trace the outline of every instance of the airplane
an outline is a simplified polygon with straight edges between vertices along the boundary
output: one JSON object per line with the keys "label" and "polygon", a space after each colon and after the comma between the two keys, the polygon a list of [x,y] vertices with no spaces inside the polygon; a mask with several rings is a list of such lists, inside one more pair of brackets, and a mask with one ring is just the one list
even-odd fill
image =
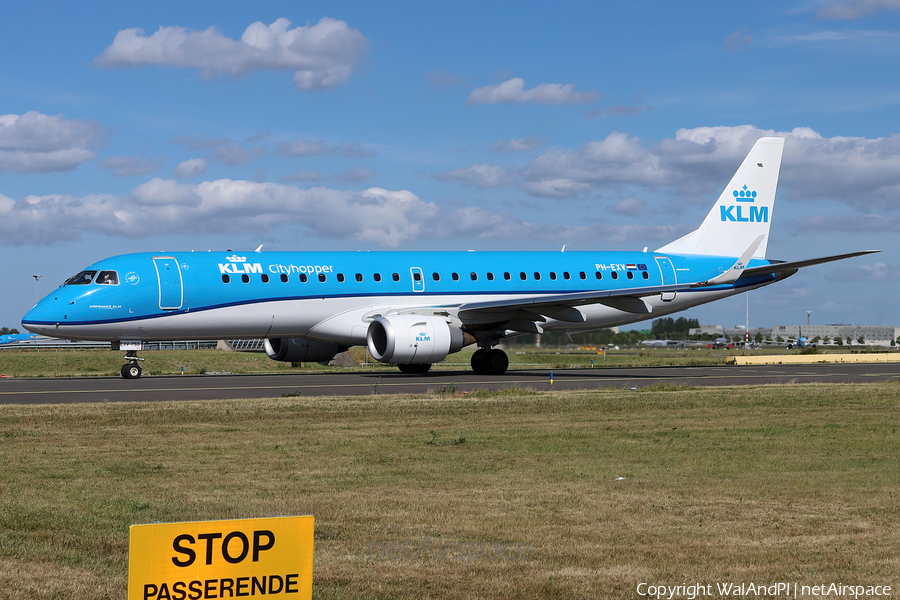
{"label": "airplane", "polygon": [[[802,331],[802,326],[799,329],[799,334],[796,343],[788,342],[787,349],[792,350],[796,344],[796,348],[804,348],[808,345],[808,340],[803,336]],[[812,348],[816,348],[818,344],[812,344]]]}
{"label": "airplane", "polygon": [[31,333],[26,334],[8,334],[0,335],[0,345],[9,344],[22,343],[36,340],[41,338],[43,336]]}
{"label": "airplane", "polygon": [[122,377],[137,378],[143,372],[137,354],[145,341],[264,338],[267,355],[277,361],[326,361],[352,346],[365,345],[377,362],[396,364],[403,374],[424,374],[437,362],[473,343],[479,347],[470,360],[477,374],[498,375],[508,370],[508,356],[496,346],[510,336],[559,330],[574,334],[632,323],[669,314],[775,283],[796,273],[800,268],[868,254],[873,250],[788,262],[765,259],[783,148],[784,138],[764,137],[756,142],[699,228],[653,252],[540,251],[396,252],[261,252],[189,252],[125,254],[95,262],[38,302],[23,318],[22,325],[29,331],[54,337],[112,342],[113,349],[126,351]]}

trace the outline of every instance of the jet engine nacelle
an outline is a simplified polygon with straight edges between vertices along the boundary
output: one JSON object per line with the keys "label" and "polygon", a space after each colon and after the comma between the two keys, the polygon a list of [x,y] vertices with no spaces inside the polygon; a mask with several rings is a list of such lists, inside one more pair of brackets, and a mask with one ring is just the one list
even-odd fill
{"label": "jet engine nacelle", "polygon": [[268,357],[276,361],[295,362],[326,362],[331,360],[341,349],[338,344],[326,342],[314,341],[303,338],[276,338],[265,340],[264,345]]}
{"label": "jet engine nacelle", "polygon": [[474,338],[455,327],[451,327],[443,318],[415,315],[390,315],[376,318],[369,326],[367,333],[367,346],[374,359],[380,362],[398,364],[430,364],[442,361],[447,355],[458,351],[468,344],[474,342]]}

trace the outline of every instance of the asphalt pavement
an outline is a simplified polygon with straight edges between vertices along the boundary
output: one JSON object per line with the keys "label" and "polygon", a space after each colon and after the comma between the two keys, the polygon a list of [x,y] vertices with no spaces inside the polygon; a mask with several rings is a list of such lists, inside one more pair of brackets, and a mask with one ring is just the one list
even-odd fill
{"label": "asphalt pavement", "polygon": [[551,371],[544,369],[509,371],[503,376],[479,376],[468,370],[451,371],[437,370],[422,376],[412,376],[390,371],[243,375],[145,376],[135,381],[116,377],[64,378],[0,378],[0,404],[36,404],[97,402],[212,400],[279,397],[287,395],[318,396],[351,396],[427,392],[431,390],[452,389],[458,392],[518,386],[540,391],[609,388],[636,388],[667,383],[697,386],[723,386],[804,383],[855,383],[896,380],[900,377],[900,364],[832,364],[568,369]]}

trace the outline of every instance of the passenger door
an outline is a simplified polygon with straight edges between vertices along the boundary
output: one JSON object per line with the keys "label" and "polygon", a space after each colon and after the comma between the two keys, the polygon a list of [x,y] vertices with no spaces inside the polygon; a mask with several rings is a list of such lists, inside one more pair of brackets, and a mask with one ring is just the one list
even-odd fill
{"label": "passenger door", "polygon": [[176,310],[181,308],[183,304],[183,284],[181,271],[177,260],[173,257],[154,257],[153,261],[155,265],[158,277],[159,289],[159,307],[163,310]]}

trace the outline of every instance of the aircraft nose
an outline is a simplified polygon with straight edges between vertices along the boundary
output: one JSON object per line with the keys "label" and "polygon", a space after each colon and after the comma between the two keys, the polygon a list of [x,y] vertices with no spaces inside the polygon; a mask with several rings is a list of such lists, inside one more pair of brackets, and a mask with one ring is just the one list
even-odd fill
{"label": "aircraft nose", "polygon": [[55,328],[60,316],[57,312],[56,307],[57,302],[47,298],[45,298],[29,310],[22,319],[22,327],[33,333],[46,334],[50,333]]}

